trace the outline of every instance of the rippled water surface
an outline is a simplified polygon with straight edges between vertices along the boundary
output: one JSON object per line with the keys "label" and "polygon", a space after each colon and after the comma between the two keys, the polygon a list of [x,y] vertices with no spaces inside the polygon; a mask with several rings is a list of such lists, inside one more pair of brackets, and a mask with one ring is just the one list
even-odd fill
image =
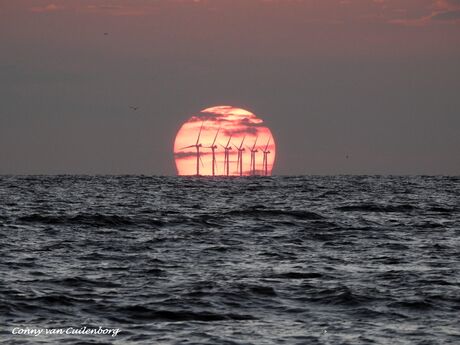
{"label": "rippled water surface", "polygon": [[[241,178],[220,179],[129,176],[115,177],[56,176],[52,177],[2,176],[0,182],[0,343],[7,344],[291,344],[460,344],[460,177],[377,177],[369,176]],[[53,328],[82,326],[120,328],[117,337],[105,335],[12,335],[14,327]]]}

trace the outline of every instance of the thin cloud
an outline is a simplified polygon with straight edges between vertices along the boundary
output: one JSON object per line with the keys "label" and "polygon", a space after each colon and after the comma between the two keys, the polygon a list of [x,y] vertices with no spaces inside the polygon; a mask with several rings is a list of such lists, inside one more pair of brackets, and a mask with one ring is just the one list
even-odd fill
{"label": "thin cloud", "polygon": [[194,116],[187,122],[207,122],[205,121],[219,122],[224,120],[226,120],[221,117],[223,116],[218,115],[202,114],[198,114],[200,115]]}
{"label": "thin cloud", "polygon": [[449,11],[441,12],[434,14],[431,18],[432,20],[449,21],[453,21],[460,20],[460,10],[452,10],[454,11]]}
{"label": "thin cloud", "polygon": [[424,16],[418,18],[408,19],[395,19],[390,21],[390,23],[394,24],[410,26],[421,26],[428,25],[435,22],[460,23],[460,0],[434,0],[431,8],[431,12]]}
{"label": "thin cloud", "polygon": [[[192,157],[196,158],[196,151],[189,151],[185,152],[176,152],[174,153],[174,157],[178,159],[185,159],[192,158]],[[213,153],[205,151],[200,151],[200,156],[212,155],[211,154]]]}
{"label": "thin cloud", "polygon": [[233,135],[231,136],[236,137],[244,135],[257,135],[258,133],[258,129],[254,127],[247,127],[247,128],[227,129],[226,128],[223,132],[224,135],[228,136]]}
{"label": "thin cloud", "polygon": [[33,7],[29,9],[31,12],[40,13],[54,12],[57,11],[64,9],[64,7],[62,6],[58,6],[55,4],[48,4],[48,5],[40,7]]}
{"label": "thin cloud", "polygon": [[83,10],[90,13],[100,14],[112,16],[141,16],[148,15],[151,11],[153,7],[135,6],[108,5],[87,5]]}

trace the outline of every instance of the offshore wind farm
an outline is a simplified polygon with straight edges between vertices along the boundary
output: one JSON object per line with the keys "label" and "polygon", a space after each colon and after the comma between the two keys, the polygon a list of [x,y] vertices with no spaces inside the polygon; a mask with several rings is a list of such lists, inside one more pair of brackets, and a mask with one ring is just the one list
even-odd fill
{"label": "offshore wind farm", "polygon": [[[276,148],[274,137],[270,129],[264,125],[263,120],[247,110],[230,106],[217,106],[202,110],[199,114],[193,116],[183,124],[176,136],[174,147],[174,155],[178,175],[203,176],[271,176],[274,165]],[[264,141],[265,145],[257,146]]]}

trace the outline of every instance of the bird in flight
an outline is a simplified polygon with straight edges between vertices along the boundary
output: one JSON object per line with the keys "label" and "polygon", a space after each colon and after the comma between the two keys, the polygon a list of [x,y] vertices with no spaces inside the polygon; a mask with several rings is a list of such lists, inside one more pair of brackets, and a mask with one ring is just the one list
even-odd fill
{"label": "bird in flight", "polygon": [[139,107],[131,106],[130,105],[130,109],[131,109],[135,111],[139,109]]}

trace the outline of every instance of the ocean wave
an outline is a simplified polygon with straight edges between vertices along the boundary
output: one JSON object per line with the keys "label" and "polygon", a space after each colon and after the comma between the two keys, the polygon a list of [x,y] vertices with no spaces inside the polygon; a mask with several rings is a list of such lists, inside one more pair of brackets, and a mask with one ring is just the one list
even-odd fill
{"label": "ocean wave", "polygon": [[337,207],[336,210],[346,212],[371,212],[394,213],[399,213],[410,212],[418,209],[416,206],[408,204],[398,205],[391,205],[369,204],[356,204],[354,205],[348,205]]}
{"label": "ocean wave", "polygon": [[89,287],[110,288],[114,288],[121,287],[121,284],[107,279],[91,279],[78,276],[73,277],[68,277],[60,279],[55,278],[44,280],[37,281],[36,283],[50,285],[63,286],[75,288],[82,287]]}
{"label": "ocean wave", "polygon": [[358,306],[366,304],[366,303],[375,301],[375,297],[371,296],[361,295],[354,292],[347,287],[341,286],[337,287],[325,289],[311,293],[303,298],[311,302],[315,302],[330,305]]}
{"label": "ocean wave", "polygon": [[324,219],[325,217],[317,213],[309,211],[301,210],[289,210],[275,209],[271,209],[256,207],[252,207],[244,209],[234,210],[227,212],[227,215],[234,216],[250,216],[273,217],[287,217],[294,218],[300,220],[315,220]]}
{"label": "ocean wave", "polygon": [[206,311],[173,310],[155,309],[139,305],[129,306],[117,308],[114,313],[122,315],[128,318],[136,320],[151,321],[180,322],[178,321],[202,321],[207,322],[235,320],[233,321],[256,320],[253,316],[245,314],[221,313]]}
{"label": "ocean wave", "polygon": [[304,279],[319,278],[323,277],[323,274],[315,272],[283,272],[285,273],[281,273],[273,275],[270,277],[281,279]]}
{"label": "ocean wave", "polygon": [[427,300],[413,300],[415,301],[405,300],[407,301],[402,301],[392,302],[388,304],[388,307],[391,308],[405,309],[421,311],[427,311],[434,308],[434,304]]}
{"label": "ocean wave", "polygon": [[25,223],[38,223],[50,225],[76,225],[99,226],[120,226],[141,225],[145,224],[152,225],[161,225],[164,223],[158,219],[140,218],[135,218],[127,216],[97,214],[90,214],[82,213],[74,215],[42,215],[37,213],[19,217],[17,221]]}

